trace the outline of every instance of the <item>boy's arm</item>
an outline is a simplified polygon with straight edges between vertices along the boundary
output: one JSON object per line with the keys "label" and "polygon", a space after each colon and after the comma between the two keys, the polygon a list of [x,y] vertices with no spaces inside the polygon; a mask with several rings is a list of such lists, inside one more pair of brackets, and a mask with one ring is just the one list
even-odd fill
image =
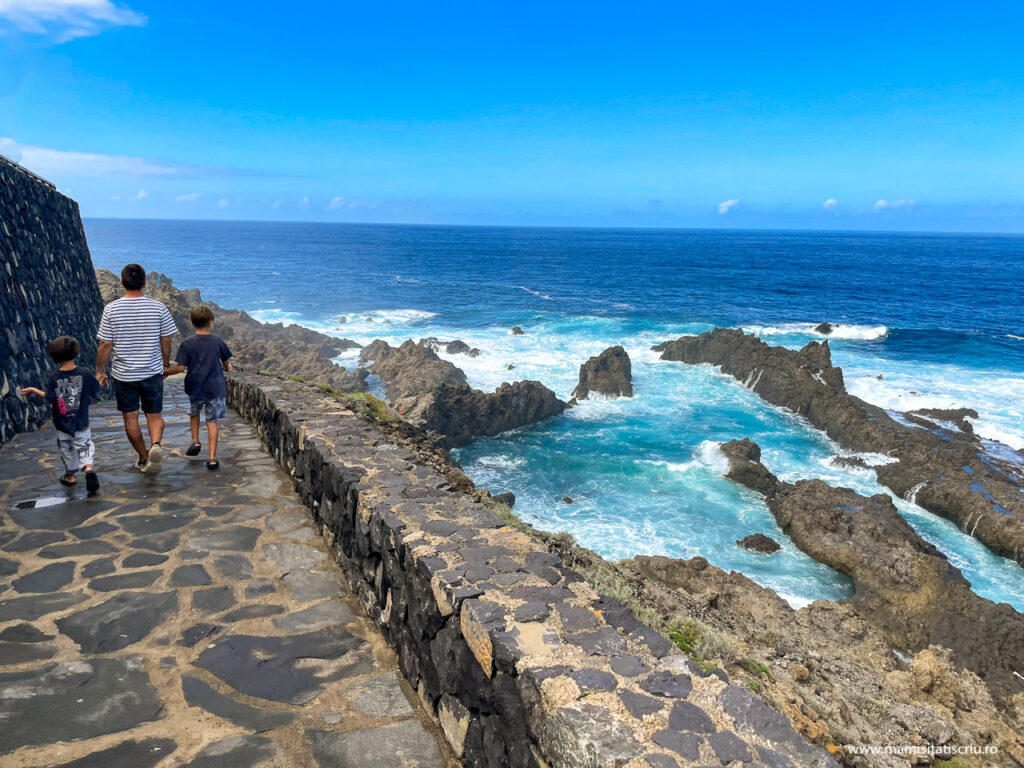
{"label": "boy's arm", "polygon": [[221,340],[220,344],[221,346],[221,361],[224,372],[231,372],[234,370],[233,366],[229,361],[232,356],[231,352],[227,345]]}
{"label": "boy's arm", "polygon": [[167,366],[164,370],[163,375],[165,377],[177,374],[182,372],[186,370],[186,366],[179,363],[175,363],[177,364]]}
{"label": "boy's arm", "polygon": [[45,397],[46,393],[42,390],[38,388],[32,387],[25,387],[20,390],[21,396],[35,395],[39,397]]}

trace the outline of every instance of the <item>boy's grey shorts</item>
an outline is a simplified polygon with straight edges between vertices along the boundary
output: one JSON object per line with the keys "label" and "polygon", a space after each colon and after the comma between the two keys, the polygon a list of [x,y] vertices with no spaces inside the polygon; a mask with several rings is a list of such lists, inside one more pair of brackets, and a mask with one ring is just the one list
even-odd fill
{"label": "boy's grey shorts", "polygon": [[66,474],[71,474],[80,471],[84,466],[94,464],[94,444],[91,438],[91,429],[87,428],[77,432],[73,435],[58,431],[58,444],[60,455],[65,467]]}
{"label": "boy's grey shorts", "polygon": [[190,416],[194,416],[199,415],[205,412],[206,421],[211,422],[215,422],[225,418],[226,414],[226,398],[215,398],[213,399],[196,399],[190,400],[190,408],[189,412]]}

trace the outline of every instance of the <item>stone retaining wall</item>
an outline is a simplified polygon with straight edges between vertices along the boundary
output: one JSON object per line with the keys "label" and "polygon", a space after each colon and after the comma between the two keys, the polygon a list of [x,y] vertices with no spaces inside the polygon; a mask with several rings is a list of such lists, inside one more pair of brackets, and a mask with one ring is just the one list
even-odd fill
{"label": "stone retaining wall", "polygon": [[754,763],[772,766],[837,766],[827,753],[805,743],[785,718],[744,687],[729,684],[724,671],[701,671],[659,634],[639,623],[627,607],[601,596],[555,556],[469,496],[452,490],[442,476],[387,440],[374,427],[309,385],[238,373],[229,379],[229,403],[253,424],[276,459],[289,474],[371,617],[397,652],[402,671],[439,722],[453,750],[467,766],[553,768],[613,767],[646,768]]}
{"label": "stone retaining wall", "polygon": [[0,339],[0,445],[8,441],[15,433],[32,430],[48,419],[49,411],[38,397],[27,401],[17,393],[24,386],[42,387],[49,370],[53,367],[46,350],[51,339],[64,334],[74,335],[82,345],[81,364],[91,367],[96,359],[96,332],[102,305],[77,203],[56,190],[51,184],[0,156]]}

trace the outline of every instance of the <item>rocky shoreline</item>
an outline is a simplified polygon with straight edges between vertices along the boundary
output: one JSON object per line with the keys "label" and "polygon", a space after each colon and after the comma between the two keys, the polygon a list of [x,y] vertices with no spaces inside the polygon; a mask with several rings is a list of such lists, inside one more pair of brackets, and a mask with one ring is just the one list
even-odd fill
{"label": "rocky shoreline", "polygon": [[[507,382],[491,394],[472,389],[461,369],[437,355],[437,351],[474,357],[481,352],[460,341],[428,338],[394,347],[379,339],[360,349],[360,367],[350,372],[331,359],[360,345],[303,328],[261,323],[242,312],[217,308],[217,331],[229,341],[241,367],[316,383],[376,427],[385,436],[443,474],[449,484],[491,507],[510,524],[557,554],[601,594],[624,601],[643,623],[653,626],[691,657],[700,672],[744,685],[785,716],[809,743],[828,748],[843,765],[901,767],[916,764],[905,756],[858,756],[841,750],[842,744],[995,745],[1001,752],[985,765],[1024,765],[1024,689],[1013,675],[1024,666],[1024,618],[1010,607],[977,597],[959,571],[909,527],[886,496],[868,498],[815,481],[783,484],[759,461],[759,448],[747,439],[724,445],[732,479],[761,493],[784,531],[804,552],[852,577],[857,590],[851,599],[835,602],[819,601],[799,610],[739,573],[727,573],[704,560],[640,556],[614,564],[575,544],[570,535],[540,532],[516,518],[509,509],[515,498],[476,487],[447,453],[479,436],[493,435],[558,415],[570,407],[539,381]],[[886,453],[899,461],[876,469],[880,481],[902,494],[914,488],[919,503],[942,501],[957,514],[977,513],[977,496],[989,505],[980,516],[992,517],[998,506],[1019,515],[1012,467],[984,455],[970,428],[971,411],[919,412],[896,418],[845,393],[841,369],[832,366],[828,343],[812,343],[799,352],[773,348],[737,331],[718,331],[657,346],[664,359],[718,364],[768,401],[794,410],[852,450]],[[582,364],[575,396],[632,397],[630,358],[622,347],[612,347]],[[146,291],[167,304],[183,332],[190,333],[188,311],[203,300],[197,291],[183,291],[155,272]],[[1014,527],[978,520],[977,536],[996,551],[1017,536]],[[105,302],[120,295],[116,277],[101,271],[98,275]],[[366,395],[370,374],[381,379],[388,404]],[[771,553],[771,539],[747,537],[736,544]],[[953,465],[986,490],[980,494],[953,475]]]}
{"label": "rocky shoreline", "polygon": [[664,360],[718,366],[772,405],[784,407],[806,418],[841,446],[854,451],[884,454],[897,460],[874,468],[879,482],[897,494],[950,521],[986,545],[992,551],[1024,566],[1024,472],[1021,467],[987,452],[979,437],[963,428],[965,410],[892,414],[846,392],[841,368],[832,365],[828,342],[811,342],[799,351],[770,346],[756,337],[735,329],[717,329],[695,336],[683,337],[653,347]]}

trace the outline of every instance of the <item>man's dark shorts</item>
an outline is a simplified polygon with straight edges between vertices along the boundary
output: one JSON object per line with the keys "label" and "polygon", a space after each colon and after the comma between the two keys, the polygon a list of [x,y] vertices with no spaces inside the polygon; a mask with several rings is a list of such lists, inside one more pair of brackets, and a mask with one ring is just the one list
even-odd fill
{"label": "man's dark shorts", "polygon": [[163,386],[163,376],[158,374],[139,381],[127,382],[111,378],[119,412],[128,413],[140,410],[147,414],[157,414],[162,412]]}

